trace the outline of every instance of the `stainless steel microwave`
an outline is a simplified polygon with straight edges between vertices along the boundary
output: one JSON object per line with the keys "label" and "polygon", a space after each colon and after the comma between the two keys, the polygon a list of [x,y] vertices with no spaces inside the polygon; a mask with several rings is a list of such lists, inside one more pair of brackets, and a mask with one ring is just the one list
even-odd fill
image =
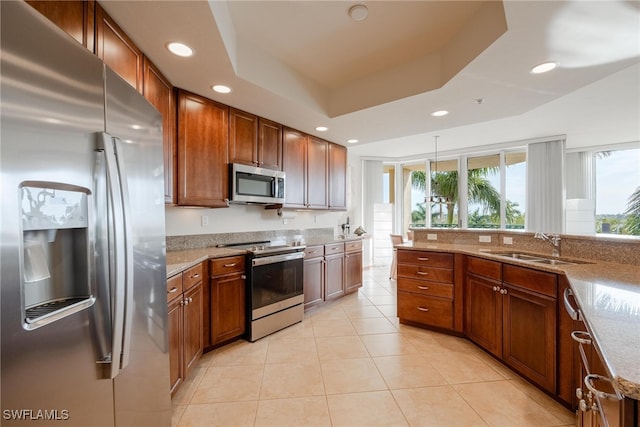
{"label": "stainless steel microwave", "polygon": [[283,204],[285,200],[285,172],[281,171],[268,169],[233,163],[230,166],[230,189],[231,201],[237,203],[278,204]]}

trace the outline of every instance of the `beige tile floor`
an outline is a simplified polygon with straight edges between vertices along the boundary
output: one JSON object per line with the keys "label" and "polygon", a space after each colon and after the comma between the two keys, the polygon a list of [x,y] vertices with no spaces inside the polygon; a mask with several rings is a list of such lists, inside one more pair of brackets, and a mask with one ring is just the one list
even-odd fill
{"label": "beige tile floor", "polygon": [[241,340],[205,354],[191,377],[186,381],[173,400],[173,426],[512,426],[574,426],[574,415],[489,356],[467,340],[399,324],[395,307],[396,283],[388,279],[388,265],[365,270],[363,286],[358,292],[306,312],[304,321],[254,343]]}

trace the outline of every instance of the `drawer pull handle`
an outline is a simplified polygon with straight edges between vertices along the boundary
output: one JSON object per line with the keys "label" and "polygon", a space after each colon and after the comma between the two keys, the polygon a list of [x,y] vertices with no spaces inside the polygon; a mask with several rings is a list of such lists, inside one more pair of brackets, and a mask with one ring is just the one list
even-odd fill
{"label": "drawer pull handle", "polygon": [[613,393],[607,393],[599,390],[592,384],[593,380],[599,380],[606,381],[610,383],[612,382],[611,379],[601,375],[595,374],[587,374],[584,379],[584,383],[591,393],[597,397],[602,400],[609,400],[618,401],[622,399],[622,398],[617,392]]}
{"label": "drawer pull handle", "polygon": [[428,312],[429,310],[429,308],[421,307],[417,307],[418,310],[424,312]]}
{"label": "drawer pull handle", "polygon": [[428,274],[428,272],[424,272],[418,271],[417,272],[418,275],[422,275],[427,276]]}
{"label": "drawer pull handle", "polygon": [[574,331],[570,333],[573,340],[581,344],[587,345],[591,345],[592,341],[589,333],[585,331]]}
{"label": "drawer pull handle", "polygon": [[417,286],[418,289],[423,290],[429,290],[429,287],[427,286]]}
{"label": "drawer pull handle", "polygon": [[418,257],[417,260],[420,261],[427,261],[430,259],[427,257]]}
{"label": "drawer pull handle", "polygon": [[173,286],[170,290],[169,289],[167,293],[174,293],[178,291],[178,288],[174,286],[174,288]]}
{"label": "drawer pull handle", "polygon": [[317,252],[317,250],[313,250],[315,251],[310,251],[307,253],[312,254],[318,253]]}
{"label": "drawer pull handle", "polygon": [[237,265],[237,262],[229,264],[224,264],[224,267],[228,268],[233,267]]}
{"label": "drawer pull handle", "polygon": [[200,274],[198,273],[195,274],[191,276],[192,279],[197,278],[201,277],[200,276]]}

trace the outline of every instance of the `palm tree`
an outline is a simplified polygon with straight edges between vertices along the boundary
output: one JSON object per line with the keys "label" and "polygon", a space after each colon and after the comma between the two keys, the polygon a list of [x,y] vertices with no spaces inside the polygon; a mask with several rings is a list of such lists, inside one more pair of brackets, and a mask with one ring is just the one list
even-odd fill
{"label": "palm tree", "polygon": [[[469,202],[481,204],[485,210],[489,210],[493,212],[499,212],[500,208],[500,193],[494,188],[486,177],[493,168],[480,168],[468,170],[468,177]],[[446,207],[447,211],[447,224],[452,225],[455,207],[458,202],[458,171],[450,171],[448,172],[440,172],[433,174],[431,182],[432,192],[436,195],[447,199]],[[411,179],[413,188],[423,191],[426,191],[426,175],[425,171],[412,171]],[[515,218],[519,213],[513,204],[510,207],[508,203],[508,207],[515,208],[511,215]]]}
{"label": "palm tree", "polygon": [[625,221],[625,229],[629,234],[634,235],[640,235],[640,188],[639,186],[629,198],[625,214],[627,217]]}

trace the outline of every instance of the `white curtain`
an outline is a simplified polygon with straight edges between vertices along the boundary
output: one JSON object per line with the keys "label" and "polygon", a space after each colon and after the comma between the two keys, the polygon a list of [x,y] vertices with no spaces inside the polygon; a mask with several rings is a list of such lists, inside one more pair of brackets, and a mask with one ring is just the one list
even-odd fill
{"label": "white curtain", "polygon": [[532,232],[564,233],[564,194],[565,188],[564,173],[565,155],[564,151],[565,143],[564,139],[529,144],[527,148],[527,195],[526,230]]}
{"label": "white curtain", "polygon": [[[375,210],[375,205],[382,202],[383,198],[383,165],[382,161],[372,160],[362,160],[362,213],[363,227],[370,237],[373,237],[375,218],[374,214]],[[373,240],[369,239],[364,241],[363,250],[363,265],[372,265],[374,254]]]}

